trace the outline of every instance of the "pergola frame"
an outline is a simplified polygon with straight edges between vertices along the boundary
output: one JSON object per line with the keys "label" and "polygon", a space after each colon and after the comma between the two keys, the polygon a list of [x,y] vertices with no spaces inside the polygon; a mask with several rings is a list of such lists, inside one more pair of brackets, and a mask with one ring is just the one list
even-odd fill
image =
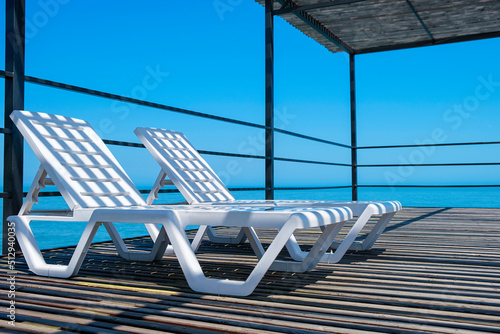
{"label": "pergola frame", "polygon": [[25,40],[24,36],[25,28],[25,0],[6,0],[6,46],[5,69],[5,95],[4,118],[4,174],[3,203],[2,254],[8,254],[8,235],[9,229],[6,217],[19,213],[23,200],[23,138],[19,131],[14,125],[9,116],[13,110],[20,109],[24,109],[24,86],[25,64]]}
{"label": "pergola frame", "polygon": [[[482,145],[500,144],[500,142],[479,142],[409,145],[357,146],[356,115],[356,103],[355,56],[361,54],[482,39],[500,37],[499,30],[436,39],[414,5],[415,0],[404,0],[428,37],[424,40],[357,48],[351,45],[313,16],[310,11],[334,8],[338,6],[367,3],[374,0],[335,0],[299,5],[294,0],[257,0],[265,4],[265,125],[257,124],[174,107],[98,91],[25,75],[25,0],[6,0],[6,40],[5,71],[0,71],[0,76],[5,78],[5,87],[4,128],[0,128],[0,134],[4,134],[4,189],[0,196],[3,200],[3,244],[2,253],[6,255],[8,247],[8,232],[7,217],[18,213],[25,195],[23,191],[23,138],[12,122],[9,116],[13,110],[24,109],[24,86],[26,82],[102,97],[174,112],[252,127],[265,131],[265,156],[206,151],[200,153],[231,157],[265,159],[265,188],[231,188],[231,190],[264,190],[266,199],[274,199],[274,190],[325,189],[352,188],[352,200],[358,200],[358,187],[386,187],[389,185],[358,185],[358,167],[399,167],[405,164],[392,164],[358,165],[357,154],[359,150],[373,149],[402,148],[429,146]],[[348,145],[289,131],[274,127],[274,15],[294,15],[341,51],[349,53],[350,115],[351,141]],[[274,161],[281,161],[351,167],[351,184],[347,186],[301,187],[275,187]],[[287,135],[349,149],[351,153],[351,164],[333,162],[304,160],[281,157],[275,157],[274,144],[274,136],[276,132]],[[414,167],[421,166],[461,166],[500,165],[495,163],[450,163],[410,165]],[[136,143],[105,140],[106,144],[136,147],[144,147]],[[398,185],[390,187],[445,187],[437,185]],[[467,185],[467,187],[500,187],[500,185]],[[44,192],[39,196],[55,196],[58,192]],[[462,185],[449,185],[448,187],[466,187]],[[172,188],[161,192],[176,192]],[[275,8],[276,3],[281,6]]]}
{"label": "pergola frame", "polygon": [[274,109],[274,90],[273,86],[274,78],[274,55],[273,40],[274,32],[273,19],[274,15],[290,12],[292,12],[317,30],[340,48],[349,53],[350,93],[351,147],[351,173],[352,201],[358,200],[357,176],[357,159],[356,114],[356,100],[355,59],[354,50],[348,45],[334,34],[305,12],[305,10],[336,6],[342,4],[364,1],[367,0],[341,0],[305,6],[297,6],[292,0],[276,0],[282,5],[280,10],[273,10],[273,4],[274,0],[265,0],[265,48],[266,70],[266,138],[266,186],[266,199],[274,199],[274,133],[273,129]]}

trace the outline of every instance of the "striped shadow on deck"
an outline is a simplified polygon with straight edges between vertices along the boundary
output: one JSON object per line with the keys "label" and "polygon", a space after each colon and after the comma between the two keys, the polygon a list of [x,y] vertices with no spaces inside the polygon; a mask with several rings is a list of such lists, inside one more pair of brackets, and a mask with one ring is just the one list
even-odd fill
{"label": "striped shadow on deck", "polygon": [[[18,259],[16,265],[16,328],[8,326],[5,314],[8,301],[3,296],[0,302],[0,326],[3,332],[60,333],[298,333],[461,333],[500,332],[500,209],[410,208],[399,212],[371,251],[348,253],[340,263],[333,265],[321,264],[314,270],[305,274],[269,272],[252,295],[244,298],[223,297],[194,293],[187,285],[175,257],[167,256],[157,263],[130,263],[118,257],[111,243],[100,243],[92,247],[78,276],[66,280],[35,276],[29,273],[23,259]],[[205,241],[200,249],[200,261],[208,275],[218,275],[224,271],[229,278],[243,277],[255,262],[249,245],[215,245]],[[65,261],[71,253],[65,248],[45,252],[54,263]],[[0,284],[3,291],[8,291],[6,263],[3,258],[0,270]],[[128,241],[138,248],[149,246],[148,239],[135,239]],[[301,234],[300,238],[307,239],[312,231]],[[272,231],[258,231],[264,238]],[[220,235],[228,230],[218,229]]]}

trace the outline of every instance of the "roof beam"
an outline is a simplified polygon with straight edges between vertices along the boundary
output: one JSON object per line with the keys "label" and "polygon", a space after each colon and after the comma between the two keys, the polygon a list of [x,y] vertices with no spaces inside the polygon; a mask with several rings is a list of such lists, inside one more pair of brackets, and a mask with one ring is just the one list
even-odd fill
{"label": "roof beam", "polygon": [[453,43],[479,40],[492,38],[496,38],[500,37],[500,30],[493,32],[459,36],[449,38],[435,39],[432,41],[428,40],[408,43],[367,48],[356,51],[356,54],[364,54],[387,51],[391,51],[419,47],[423,47],[428,46],[449,44]]}
{"label": "roof beam", "polygon": [[422,26],[433,42],[434,40],[434,38],[430,31],[426,25],[423,21],[419,14],[413,5],[410,0],[406,0],[407,3],[410,8]]}
{"label": "roof beam", "polygon": [[[349,45],[327,28],[319,21],[317,20],[305,11],[299,11],[297,12],[293,12],[295,15],[307,24],[342,50],[350,54],[353,54],[357,52]],[[286,2],[282,0],[278,0],[276,1],[282,5]],[[292,6],[298,6],[294,1],[290,1]],[[273,11],[273,14],[276,14],[276,11]]]}
{"label": "roof beam", "polygon": [[302,11],[307,11],[324,8],[331,7],[348,4],[359,2],[367,1],[369,0],[332,0],[325,2],[316,3],[307,5],[298,5],[293,3],[293,1],[287,0],[282,6],[279,10],[274,10],[274,15],[280,15]]}

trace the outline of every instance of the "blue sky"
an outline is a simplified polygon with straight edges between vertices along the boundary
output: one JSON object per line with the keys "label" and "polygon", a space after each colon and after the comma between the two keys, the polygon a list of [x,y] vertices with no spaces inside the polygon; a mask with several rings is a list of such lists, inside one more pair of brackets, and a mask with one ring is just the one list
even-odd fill
{"label": "blue sky", "polygon": [[[182,2],[164,1],[87,1],[27,0],[26,74],[37,77],[260,124],[264,124],[264,36],[263,7],[250,0],[226,1],[228,11],[218,12],[213,1]],[[358,142],[359,146],[405,144],[429,142],[498,141],[500,137],[500,38],[488,40],[357,56]],[[344,54],[333,54],[277,17],[275,23],[275,89],[276,127],[346,144],[350,144],[348,57]],[[138,142],[133,132],[135,126],[154,126],[184,131],[198,149],[240,153],[264,154],[261,130],[132,105],[27,83],[25,109],[62,114],[87,119],[99,131],[103,138]],[[360,184],[500,184],[498,167],[419,168],[421,169],[376,168],[360,170]],[[359,151],[360,164],[417,162],[426,163],[449,162],[500,162],[499,145],[427,149],[403,149]],[[350,168],[276,162],[276,186],[346,185],[350,183]],[[349,150],[276,134],[276,156],[281,157],[350,163]],[[229,186],[262,186],[264,182],[263,161],[205,156]],[[113,152],[137,185],[146,188],[154,181],[158,168],[146,150],[112,147]],[[37,169],[37,161],[27,148],[25,176],[28,185]],[[238,163],[236,171],[228,167],[229,160]],[[0,63],[4,63],[3,41]]]}

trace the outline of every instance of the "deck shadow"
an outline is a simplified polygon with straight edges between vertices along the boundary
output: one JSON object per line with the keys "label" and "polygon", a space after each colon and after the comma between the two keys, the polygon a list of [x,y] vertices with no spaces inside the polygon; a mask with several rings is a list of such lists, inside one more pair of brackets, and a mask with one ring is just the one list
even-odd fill
{"label": "deck shadow", "polygon": [[446,207],[448,208],[441,208],[435,211],[424,214],[420,216],[405,220],[401,222],[397,223],[390,224],[385,228],[384,233],[392,231],[406,226],[410,224],[430,217],[449,210],[453,208]]}

